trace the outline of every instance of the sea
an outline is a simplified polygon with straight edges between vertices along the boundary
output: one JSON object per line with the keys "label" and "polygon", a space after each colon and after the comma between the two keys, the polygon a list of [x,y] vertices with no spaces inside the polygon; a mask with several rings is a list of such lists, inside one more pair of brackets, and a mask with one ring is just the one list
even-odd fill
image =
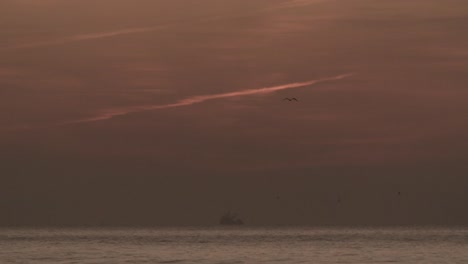
{"label": "sea", "polygon": [[423,263],[468,263],[468,228],[415,227],[373,228],[359,228],[329,227],[325,228],[305,227],[166,227],[162,228],[0,228],[0,264],[13,263],[94,263],[215,263],[219,264],[240,263]]}

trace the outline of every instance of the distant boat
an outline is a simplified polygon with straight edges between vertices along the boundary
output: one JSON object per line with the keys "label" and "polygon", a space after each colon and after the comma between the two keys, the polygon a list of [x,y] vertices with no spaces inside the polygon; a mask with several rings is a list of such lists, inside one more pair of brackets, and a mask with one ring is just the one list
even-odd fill
{"label": "distant boat", "polygon": [[245,223],[239,218],[238,218],[237,214],[233,213],[230,211],[229,211],[220,217],[220,224],[223,225],[242,225]]}

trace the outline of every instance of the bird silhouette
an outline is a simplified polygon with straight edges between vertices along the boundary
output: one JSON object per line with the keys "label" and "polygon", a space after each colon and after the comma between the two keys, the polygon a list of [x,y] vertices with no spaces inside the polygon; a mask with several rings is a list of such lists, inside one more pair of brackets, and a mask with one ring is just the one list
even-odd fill
{"label": "bird silhouette", "polygon": [[298,101],[298,99],[296,98],[284,98],[283,101],[285,100],[290,101]]}

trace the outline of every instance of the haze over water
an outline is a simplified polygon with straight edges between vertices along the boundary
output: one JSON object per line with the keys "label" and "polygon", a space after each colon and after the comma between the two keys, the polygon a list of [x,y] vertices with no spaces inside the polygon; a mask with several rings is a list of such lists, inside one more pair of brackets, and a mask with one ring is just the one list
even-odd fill
{"label": "haze over water", "polygon": [[368,263],[422,263],[426,264],[455,263],[468,263],[468,230],[464,228],[360,228],[259,228],[173,228],[147,229],[95,229],[91,228],[79,229],[0,229],[0,260],[4,263],[37,263],[41,264],[58,263],[62,264],[77,263],[192,263],[214,264],[227,263],[351,263],[359,264]]}

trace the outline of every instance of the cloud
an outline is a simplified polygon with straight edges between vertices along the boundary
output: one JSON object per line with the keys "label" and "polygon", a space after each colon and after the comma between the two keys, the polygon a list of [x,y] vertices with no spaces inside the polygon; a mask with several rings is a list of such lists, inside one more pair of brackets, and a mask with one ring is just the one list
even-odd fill
{"label": "cloud", "polygon": [[286,8],[301,7],[315,4],[325,2],[325,0],[291,0],[280,4],[275,8],[281,9],[282,8]]}
{"label": "cloud", "polygon": [[[160,30],[174,24],[172,23],[163,25],[146,27],[126,28],[113,31],[92,33],[88,34],[80,34],[67,37],[21,44],[6,48],[6,50],[25,49],[38,47],[55,46],[84,41],[107,38],[118,36],[142,33]],[[300,7],[324,2],[326,0],[290,0],[277,5],[256,11],[259,12],[271,11],[286,8]],[[221,16],[219,15],[198,19],[198,22],[212,22],[220,20],[230,19],[244,17],[246,14],[236,14],[229,16]]]}
{"label": "cloud", "polygon": [[130,28],[113,31],[93,33],[89,34],[81,34],[63,38],[51,40],[34,42],[25,44],[21,44],[10,48],[11,49],[22,49],[39,47],[46,46],[53,46],[66,44],[76,42],[98,39],[113,37],[123,35],[135,34],[140,33],[155,31],[164,28],[164,26],[157,26],[153,27]]}
{"label": "cloud", "polygon": [[225,93],[217,94],[195,96],[184,99],[172,104],[154,105],[138,106],[105,110],[101,113],[93,117],[83,119],[68,121],[62,124],[83,123],[99,121],[110,119],[117,116],[122,116],[131,113],[162,109],[186,106],[204,102],[210,100],[227,98],[251,95],[271,93],[282,90],[290,89],[308,86],[323,82],[339,80],[350,76],[354,74],[349,73],[332,77],[302,82],[296,82],[277,86],[257,88]]}

